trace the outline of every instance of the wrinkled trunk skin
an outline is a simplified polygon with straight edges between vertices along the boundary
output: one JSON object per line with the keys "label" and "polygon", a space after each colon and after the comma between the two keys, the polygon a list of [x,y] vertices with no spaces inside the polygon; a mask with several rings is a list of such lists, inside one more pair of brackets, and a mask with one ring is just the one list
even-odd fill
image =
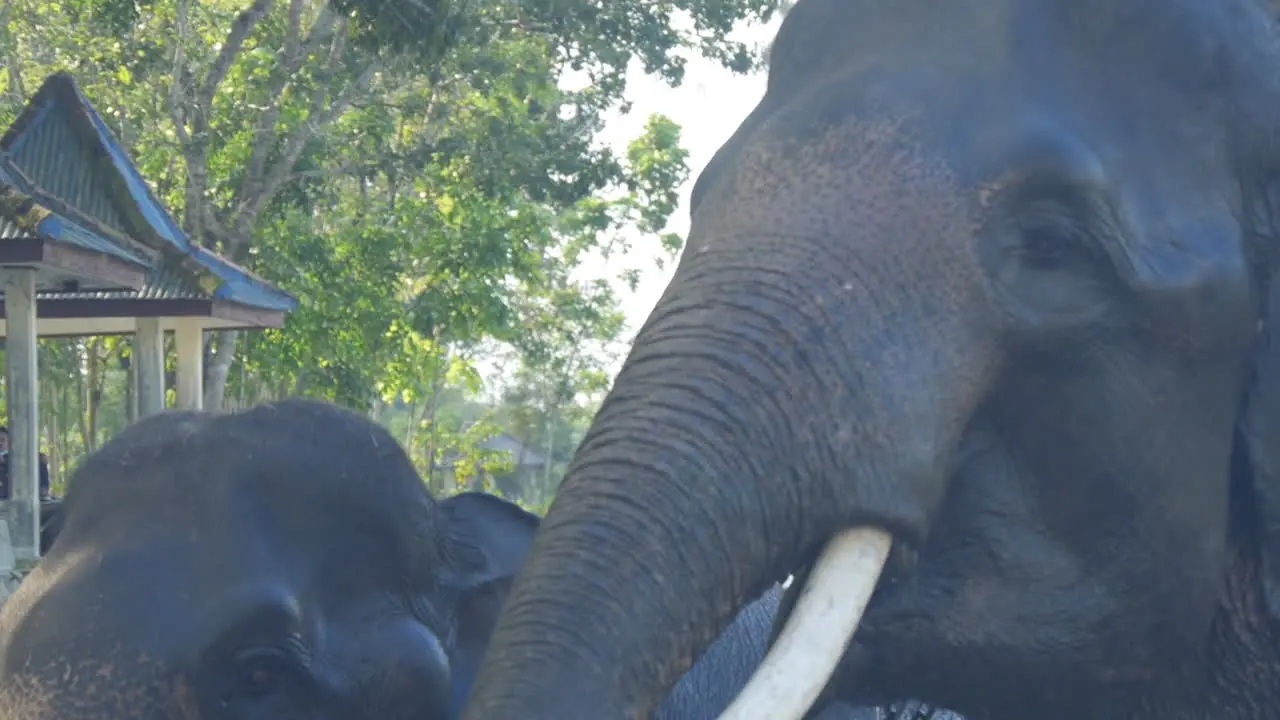
{"label": "wrinkled trunk skin", "polygon": [[[740,162],[739,181],[702,202],[735,209],[697,215],[681,267],[645,327],[582,444],[543,525],[498,626],[465,718],[473,720],[643,718],[748,600],[813,556],[835,531],[860,524],[883,527],[908,544],[920,541],[943,494],[950,457],[996,366],[989,299],[968,238],[970,220],[944,174],[912,155],[891,135],[857,128],[817,147]],[[797,197],[759,191],[821,172],[834,192]],[[834,228],[857,237],[831,238]]]}
{"label": "wrinkled trunk skin", "polygon": [[[1274,720],[1280,717],[1280,626],[1267,607],[1262,581],[1262,569],[1257,540],[1249,535],[1250,523],[1242,520],[1237,523],[1232,540],[1234,560],[1225,580],[1220,606],[1214,620],[1202,655],[1188,659],[1184,671],[1149,695],[1137,698],[1133,707],[1117,709],[1116,717],[1125,720]],[[1252,516],[1253,495],[1236,486],[1232,499],[1232,513],[1237,519]]]}

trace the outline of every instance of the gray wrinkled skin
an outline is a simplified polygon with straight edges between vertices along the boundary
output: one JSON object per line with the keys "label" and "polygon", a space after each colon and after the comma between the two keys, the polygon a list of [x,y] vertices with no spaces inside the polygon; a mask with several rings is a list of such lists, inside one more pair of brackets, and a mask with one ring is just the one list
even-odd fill
{"label": "gray wrinkled skin", "polygon": [[577,452],[502,613],[466,712],[467,720],[584,720],[645,718],[746,604],[782,575],[800,575],[834,533],[867,525],[893,534],[895,551],[825,696],[861,706],[916,698],[979,720],[1273,720],[1280,717],[1280,120],[1280,24],[1265,0],[798,0],[772,42],[766,94],[703,170],[691,195],[690,231],[678,269],[644,326]]}

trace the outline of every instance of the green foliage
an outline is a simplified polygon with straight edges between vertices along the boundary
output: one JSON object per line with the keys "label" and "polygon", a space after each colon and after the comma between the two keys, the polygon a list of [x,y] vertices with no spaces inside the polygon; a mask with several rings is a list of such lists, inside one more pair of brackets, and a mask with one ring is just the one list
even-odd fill
{"label": "green foliage", "polygon": [[589,70],[594,84],[610,94],[621,94],[626,69],[633,60],[639,61],[647,72],[661,75],[674,84],[683,78],[684,62],[676,49],[694,49],[736,71],[747,72],[761,60],[751,48],[727,38],[738,22],[750,18],[768,19],[783,5],[777,0],[747,0],[735,3],[718,0],[680,0],[658,3],[647,0],[618,0],[606,3],[589,0],[333,0],[341,11],[354,13],[364,46],[411,53],[430,63],[467,44],[481,46],[518,37],[535,37],[546,43],[556,61],[576,70]]}
{"label": "green foliage", "polygon": [[[205,406],[240,405],[295,394],[327,398],[384,417],[433,483],[443,465],[499,475],[508,470],[478,447],[503,430],[548,456],[537,492],[550,492],[605,386],[625,330],[615,282],[635,283],[640,267],[617,278],[581,278],[583,261],[631,253],[636,239],[661,264],[679,253],[680,239],[664,232],[689,171],[677,124],[656,115],[621,157],[597,141],[606,112],[625,104],[623,77],[632,60],[678,83],[683,63],[675,48],[691,49],[743,70],[759,59],[726,37],[738,19],[770,16],[775,0],[586,3],[580,0],[176,0],[10,0],[0,16],[0,122],[10,122],[48,72],[70,70],[192,238],[232,257],[294,293],[302,304],[283,329],[244,337],[220,332],[211,344],[206,366],[234,369],[209,375]],[[45,406],[60,409],[58,432],[81,426],[79,443],[58,452],[84,452],[128,420],[128,341],[55,341],[49,368],[64,389]],[[481,381],[481,370],[501,360],[509,368],[498,380],[519,390],[505,394]],[[583,90],[566,90],[560,81],[568,71],[584,71],[593,81]]]}

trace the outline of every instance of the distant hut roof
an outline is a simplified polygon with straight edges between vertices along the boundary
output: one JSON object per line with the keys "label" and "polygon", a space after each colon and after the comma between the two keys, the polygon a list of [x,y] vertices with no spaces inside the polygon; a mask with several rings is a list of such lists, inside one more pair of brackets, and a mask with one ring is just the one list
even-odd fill
{"label": "distant hut roof", "polygon": [[541,465],[545,463],[545,459],[542,454],[522,443],[507,433],[502,433],[480,444],[479,448],[495,451],[505,451],[510,453],[513,461],[525,465]]}
{"label": "distant hut roof", "polygon": [[[509,453],[513,463],[517,463],[521,466],[539,466],[545,464],[545,456],[506,433],[502,433],[479,444],[477,448],[485,450]],[[439,464],[443,467],[453,467],[462,456],[457,453],[449,453]]]}

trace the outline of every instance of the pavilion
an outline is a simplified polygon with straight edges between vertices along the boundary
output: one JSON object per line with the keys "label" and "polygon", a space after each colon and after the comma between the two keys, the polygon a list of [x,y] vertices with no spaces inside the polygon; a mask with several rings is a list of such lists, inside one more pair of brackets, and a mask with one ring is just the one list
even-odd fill
{"label": "pavilion", "polygon": [[200,409],[203,402],[204,333],[210,330],[280,328],[299,302],[293,296],[191,240],[152,191],[126,151],[69,74],[56,73],[48,77],[0,141],[0,270],[3,274],[0,335],[6,338],[7,380],[11,442],[9,520],[14,558],[20,565],[38,558],[37,485],[38,430],[36,337],[132,334],[138,417],[162,411],[165,403],[164,338],[172,330],[177,356],[176,396],[178,408]]}

